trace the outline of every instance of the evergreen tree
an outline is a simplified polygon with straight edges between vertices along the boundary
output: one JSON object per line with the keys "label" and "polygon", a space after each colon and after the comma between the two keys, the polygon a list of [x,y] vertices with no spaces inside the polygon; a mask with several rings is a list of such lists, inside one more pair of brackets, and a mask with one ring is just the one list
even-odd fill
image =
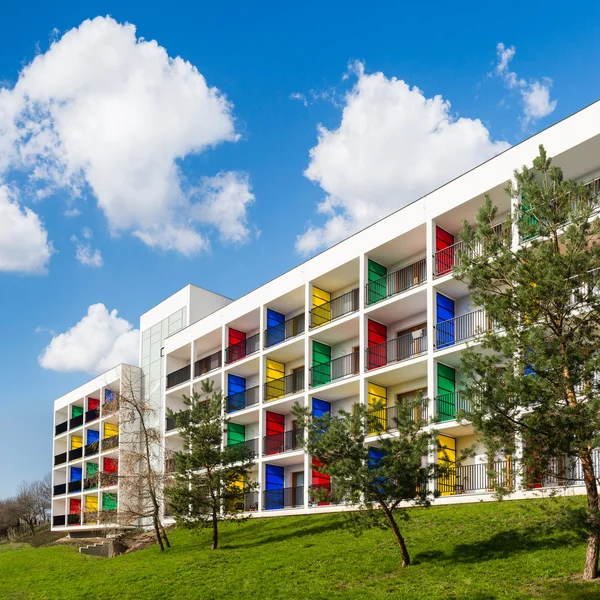
{"label": "evergreen tree", "polygon": [[250,471],[254,465],[254,451],[244,444],[222,446],[223,435],[227,430],[228,419],[222,415],[222,394],[214,392],[212,382],[205,381],[202,385],[202,396],[195,391],[191,397],[183,396],[187,409],[176,414],[177,424],[180,428],[180,435],[184,442],[184,451],[174,452],[175,470],[173,481],[166,491],[172,511],[178,525],[188,528],[212,528],[212,549],[216,550],[218,546],[218,523],[223,520],[243,520],[239,514],[243,511],[245,494],[255,489],[256,484],[247,481]]}
{"label": "evergreen tree", "polygon": [[[600,540],[600,520],[595,453],[600,441],[600,396],[596,378],[598,370],[600,339],[600,297],[597,286],[600,263],[600,222],[594,218],[598,205],[596,194],[590,187],[565,179],[541,146],[532,167],[515,172],[516,190],[510,183],[505,191],[518,201],[512,218],[500,235],[492,227],[497,211],[488,196],[477,215],[477,229],[465,223],[460,236],[465,248],[458,253],[454,276],[467,283],[474,303],[483,308],[494,328],[483,335],[481,348],[471,348],[462,354],[462,369],[470,377],[463,391],[473,410],[464,417],[472,422],[484,441],[492,459],[499,453],[511,455],[519,463],[525,488],[539,487],[545,479],[564,484],[584,481],[587,497],[587,509],[582,523],[588,542],[584,573],[585,580],[597,577]],[[520,237],[509,243],[510,229]]]}
{"label": "evergreen tree", "polygon": [[[296,404],[293,410],[300,426],[306,429],[305,449],[318,462],[313,466],[318,472],[331,476],[331,489],[312,491],[315,502],[341,502],[360,507],[360,511],[345,513],[350,525],[359,533],[364,529],[375,526],[390,527],[400,548],[403,568],[410,564],[410,557],[405,540],[400,531],[398,520],[408,520],[408,514],[401,502],[428,507],[432,495],[428,484],[433,475],[433,467],[427,466],[427,455],[435,443],[433,434],[422,429],[426,422],[422,418],[422,398],[399,405],[394,425],[398,429],[392,436],[385,434],[386,419],[381,417],[383,407],[374,405],[369,408],[356,404],[351,412],[342,410],[334,417],[328,414],[318,418],[312,417],[309,409]],[[368,436],[372,436],[369,445],[364,444]]]}

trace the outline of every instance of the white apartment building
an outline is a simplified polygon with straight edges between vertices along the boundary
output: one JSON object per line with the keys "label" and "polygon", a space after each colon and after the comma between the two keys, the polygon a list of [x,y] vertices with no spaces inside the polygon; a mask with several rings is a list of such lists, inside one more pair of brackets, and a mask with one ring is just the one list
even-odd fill
{"label": "white apartment building", "polygon": [[[423,408],[429,418],[436,417],[439,438],[450,460],[477,441],[471,426],[457,422],[455,415],[462,405],[459,388],[466,375],[460,371],[460,357],[467,344],[477,344],[476,334],[488,322],[482,311],[473,306],[466,286],[451,277],[462,219],[472,222],[487,192],[498,207],[498,225],[509,218],[516,202],[503,191],[516,168],[531,164],[541,143],[567,177],[600,186],[600,101],[501,154],[235,301],[193,286],[184,288],[142,316],[140,365],[145,395],[160,407],[165,454],[164,465],[169,469],[169,452],[183,448],[180,436],[165,411],[184,409],[183,400],[209,378],[224,397],[224,410],[231,421],[222,443],[245,443],[256,451],[256,466],[251,476],[260,489],[246,498],[244,510],[257,515],[296,514],[344,509],[311,501],[311,487],[327,488],[329,481],[313,469],[312,459],[301,448],[292,409],[296,400],[318,414],[382,400],[385,406],[380,416],[392,436],[395,408],[404,398],[421,393],[427,399]],[[86,420],[99,398],[102,403],[95,423],[118,426],[118,418],[105,410],[107,382],[118,385],[121,365],[55,402],[53,527],[97,529],[94,512],[118,507],[118,490],[103,485],[92,491],[85,490],[88,458],[88,430],[98,430],[101,437],[98,460],[118,455],[118,449],[102,447],[112,436]],[[491,499],[487,476],[488,464],[484,447],[478,447],[476,454],[456,469],[456,476],[437,483],[441,495],[436,504]],[[540,481],[536,487],[553,486],[556,482]],[[506,472],[506,465],[499,461],[497,470]],[[77,450],[80,443],[84,446],[83,457]]]}

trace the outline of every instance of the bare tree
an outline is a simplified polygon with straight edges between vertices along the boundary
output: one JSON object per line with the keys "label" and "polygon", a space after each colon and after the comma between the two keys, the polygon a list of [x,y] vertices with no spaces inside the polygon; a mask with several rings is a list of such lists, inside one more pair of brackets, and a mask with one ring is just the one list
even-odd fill
{"label": "bare tree", "polygon": [[52,477],[51,473],[47,473],[42,479],[36,481],[31,484],[32,491],[35,496],[38,506],[38,513],[40,518],[43,522],[47,522],[49,520],[50,514],[52,495]]}
{"label": "bare tree", "polygon": [[19,520],[25,523],[29,528],[32,535],[35,535],[35,526],[38,522],[40,516],[38,499],[35,488],[35,483],[22,482],[19,486],[17,491],[16,502],[16,507]]}

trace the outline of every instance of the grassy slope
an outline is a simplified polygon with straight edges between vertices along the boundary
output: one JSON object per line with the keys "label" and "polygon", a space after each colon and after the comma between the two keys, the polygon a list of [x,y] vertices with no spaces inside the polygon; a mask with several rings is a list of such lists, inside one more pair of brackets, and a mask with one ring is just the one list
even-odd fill
{"label": "grassy slope", "polygon": [[229,524],[222,526],[222,548],[216,552],[209,551],[209,533],[173,532],[174,547],[163,555],[153,548],[110,560],[81,556],[74,548],[56,546],[43,548],[0,546],[0,599],[96,598],[100,589],[106,590],[106,598],[156,599],[241,598],[245,600],[345,598],[467,599],[472,600],[533,598],[596,599],[600,597],[600,583],[585,584],[578,580],[586,544],[570,533],[545,531],[540,525],[545,520],[544,509],[549,501],[491,503],[411,510],[411,520],[402,526],[415,564],[405,571],[398,566],[399,554],[389,531],[372,530],[357,538],[344,528],[341,514],[254,520],[242,525]]}

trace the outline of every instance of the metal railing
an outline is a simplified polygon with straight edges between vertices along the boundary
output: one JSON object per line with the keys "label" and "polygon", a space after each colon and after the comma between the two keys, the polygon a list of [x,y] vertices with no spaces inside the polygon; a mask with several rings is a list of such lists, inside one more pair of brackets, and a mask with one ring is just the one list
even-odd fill
{"label": "metal railing", "polygon": [[418,356],[427,352],[428,345],[427,334],[427,328],[423,329],[400,336],[373,346],[369,346],[366,350],[366,370],[370,370],[384,366],[392,363],[404,361]]}
{"label": "metal railing", "polygon": [[166,388],[168,389],[175,386],[186,382],[190,380],[191,374],[191,369],[190,364],[167,375],[166,382]]}
{"label": "metal railing", "polygon": [[427,276],[426,257],[415,262],[405,266],[376,280],[367,283],[365,287],[366,294],[365,301],[367,307],[385,299],[404,292],[421,285],[426,282]]}
{"label": "metal railing", "polygon": [[95,420],[99,418],[100,416],[100,412],[99,408],[89,409],[85,414],[85,422],[87,423]]}
{"label": "metal railing", "polygon": [[304,434],[304,428],[297,428],[297,429],[285,431],[280,433],[264,436],[263,443],[263,455],[272,455],[295,450],[301,448]]}
{"label": "metal railing", "polygon": [[220,350],[206,357],[202,358],[198,360],[194,363],[194,377],[198,377],[221,367],[222,365],[222,351]]}
{"label": "metal railing", "polygon": [[119,444],[119,435],[115,435],[110,437],[102,439],[102,441],[101,445],[102,451],[106,451],[112,449],[117,448]]}
{"label": "metal railing", "polygon": [[458,411],[470,412],[471,408],[470,404],[466,399],[462,397],[460,392],[455,392],[436,396],[434,406],[435,404],[435,412],[440,421],[454,420]]}
{"label": "metal railing", "polygon": [[311,317],[310,322],[311,329],[319,327],[358,310],[359,306],[359,288],[354,289],[319,306],[313,307],[310,313]]}
{"label": "metal railing", "polygon": [[283,342],[287,340],[302,334],[305,330],[305,314],[302,313],[284,322],[270,327],[265,330],[265,347],[268,348]]}
{"label": "metal railing", "polygon": [[54,464],[55,466],[66,463],[67,461],[67,452],[65,452],[54,456]]}
{"label": "metal railing", "polygon": [[320,484],[313,484],[309,486],[309,506],[323,506],[339,504],[344,501],[334,497],[334,489],[331,483],[324,483]]}
{"label": "metal railing", "polygon": [[264,401],[269,402],[276,399],[282,398],[289,395],[303,391],[305,387],[305,371],[302,369],[286,376],[269,381],[264,384]]}
{"label": "metal railing", "polygon": [[[392,406],[387,406],[376,410],[374,409],[369,411],[371,417],[376,419],[379,421],[382,431],[389,431],[397,428],[398,420],[398,408],[397,404]],[[419,407],[413,407],[411,414],[412,422],[421,421],[428,421],[428,404],[429,400],[427,398],[423,398]],[[374,430],[369,433],[376,433]]]}
{"label": "metal railing", "polygon": [[70,419],[69,422],[69,429],[73,429],[83,425],[84,419],[84,415],[82,414],[77,416]]}
{"label": "metal railing", "polygon": [[302,486],[292,487],[268,490],[263,491],[264,502],[263,506],[265,510],[271,510],[287,508],[295,508],[304,506],[304,487]]}
{"label": "metal railing", "polygon": [[98,454],[99,450],[99,441],[95,441],[85,445],[84,449],[84,453],[86,457]]}
{"label": "metal railing", "polygon": [[234,450],[238,447],[241,451],[241,447],[248,448],[255,457],[259,454],[259,438],[255,438],[232,444],[227,447]]}
{"label": "metal railing", "polygon": [[68,492],[70,493],[81,492],[82,488],[82,482],[83,481],[80,480],[76,481],[72,481],[68,483]]}
{"label": "metal railing", "polygon": [[230,364],[234,362],[238,361],[259,351],[260,347],[260,332],[237,343],[227,347],[225,351],[225,360],[226,364]]}
{"label": "metal railing", "polygon": [[225,400],[226,402],[226,408],[228,413],[235,412],[258,404],[259,400],[259,390],[260,386],[254,386],[243,391],[235,393],[227,396]]}
{"label": "metal railing", "polygon": [[435,333],[435,349],[437,350],[451,346],[469,340],[494,329],[494,325],[492,319],[488,317],[483,309],[478,309],[463,315],[460,315],[451,319],[437,323],[434,327]]}
{"label": "metal railing", "polygon": [[64,484],[58,484],[53,486],[53,494],[54,496],[64,494],[66,493],[67,486],[66,483],[62,483]]}
{"label": "metal railing", "polygon": [[83,457],[83,447],[79,448],[73,449],[68,451],[68,455],[69,461],[77,460]]}
{"label": "metal railing", "polygon": [[[179,428],[177,421],[177,414],[172,416],[166,416],[165,423],[165,430],[168,432]],[[183,411],[182,418],[185,425],[189,424],[190,415],[189,410]]]}
{"label": "metal railing", "polygon": [[493,463],[481,463],[469,465],[462,465],[450,468],[443,474],[435,478],[435,490],[442,495],[455,495],[459,494],[492,492],[499,487],[507,489],[515,489],[515,469],[513,463],[509,461],[498,461]]}
{"label": "metal railing", "polygon": [[67,517],[67,525],[81,525],[81,516],[78,512],[74,514],[68,514]]}
{"label": "metal railing", "polygon": [[327,384],[345,377],[359,374],[359,352],[355,351],[348,354],[324,363],[317,364],[310,368],[310,385],[312,388]]}
{"label": "metal railing", "polygon": [[56,425],[55,428],[55,435],[58,435],[66,432],[68,428],[68,420],[64,422]]}
{"label": "metal railing", "polygon": [[52,525],[56,527],[59,526],[64,526],[66,522],[66,515],[56,515],[52,517]]}
{"label": "metal railing", "polygon": [[244,512],[254,512],[258,511],[258,507],[259,493],[257,492],[249,492],[244,495]]}

